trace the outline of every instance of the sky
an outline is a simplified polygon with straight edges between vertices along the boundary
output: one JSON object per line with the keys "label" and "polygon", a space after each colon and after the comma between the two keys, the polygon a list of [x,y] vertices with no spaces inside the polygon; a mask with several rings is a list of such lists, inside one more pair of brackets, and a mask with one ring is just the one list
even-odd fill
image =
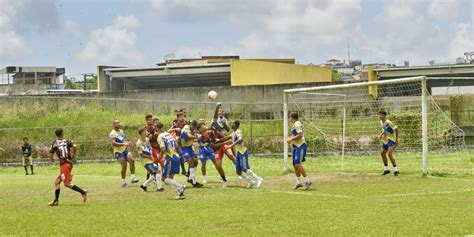
{"label": "sky", "polygon": [[68,75],[95,72],[97,65],[136,66],[153,66],[171,54],[176,58],[186,58],[213,55],[238,55],[242,58],[294,58],[301,64],[320,64],[331,58],[347,60],[348,41],[352,60],[359,59],[364,63],[392,63],[400,65],[407,59],[411,65],[426,65],[431,59],[438,63],[453,62],[467,51],[474,51],[474,0],[238,0],[25,0],[0,0],[0,67],[11,66],[50,66],[65,67]]}

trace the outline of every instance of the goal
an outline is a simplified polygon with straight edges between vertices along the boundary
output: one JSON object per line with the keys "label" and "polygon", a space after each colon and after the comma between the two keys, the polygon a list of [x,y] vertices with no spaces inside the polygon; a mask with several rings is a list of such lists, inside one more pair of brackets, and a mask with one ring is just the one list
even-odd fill
{"label": "goal", "polygon": [[[324,157],[340,157],[340,171],[344,170],[345,158],[352,156],[376,155],[380,152],[380,141],[379,136],[381,132],[380,123],[378,119],[378,111],[383,110],[388,113],[388,118],[398,126],[400,143],[397,147],[397,152],[413,152],[421,157],[421,168],[424,175],[430,175],[429,156],[430,152],[438,152],[455,154],[466,150],[465,137],[464,131],[451,121],[450,117],[436,102],[429,92],[427,86],[427,76],[388,80],[303,88],[290,89],[284,90],[283,106],[284,114],[284,137],[286,142],[289,134],[288,112],[298,112],[305,129],[305,138],[309,146],[309,153]],[[288,156],[289,145],[284,142],[284,169],[288,171]]]}

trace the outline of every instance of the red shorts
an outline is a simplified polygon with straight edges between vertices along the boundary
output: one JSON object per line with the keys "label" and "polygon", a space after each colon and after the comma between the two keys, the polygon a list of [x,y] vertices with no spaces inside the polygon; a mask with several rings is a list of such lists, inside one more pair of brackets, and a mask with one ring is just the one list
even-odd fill
{"label": "red shorts", "polygon": [[224,158],[225,153],[228,148],[228,146],[226,145],[222,145],[219,149],[214,151],[215,155],[215,159],[222,160],[223,156]]}
{"label": "red shorts", "polygon": [[164,165],[165,160],[163,159],[160,160],[159,158],[160,152],[161,151],[157,148],[152,147],[152,158],[154,162],[154,163]]}
{"label": "red shorts", "polygon": [[71,182],[73,178],[72,171],[72,165],[69,163],[66,162],[61,165],[60,166],[60,173],[57,177],[56,180],[56,182],[58,185],[61,181],[65,183],[69,183]]}

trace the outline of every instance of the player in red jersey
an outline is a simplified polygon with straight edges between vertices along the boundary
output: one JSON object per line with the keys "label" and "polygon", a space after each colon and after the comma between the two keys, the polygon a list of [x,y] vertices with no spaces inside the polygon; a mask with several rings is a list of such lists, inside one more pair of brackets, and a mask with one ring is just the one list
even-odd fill
{"label": "player in red jersey", "polygon": [[215,139],[215,130],[206,128],[206,124],[202,122],[198,124],[197,129],[199,133],[199,140],[198,138],[199,146],[199,155],[201,162],[201,169],[203,177],[203,183],[206,183],[206,166],[207,160],[211,160],[213,163],[216,169],[220,175],[223,181],[223,187],[227,187],[227,180],[223,169],[221,160],[216,160],[216,156],[212,147],[213,146],[219,146],[219,143]]}
{"label": "player in red jersey", "polygon": [[[148,136],[149,140],[152,150],[151,149],[152,155],[152,159],[155,164],[160,164],[161,168],[162,170],[164,165],[164,160],[160,160],[159,157],[159,148],[157,140],[158,134],[156,126],[156,121],[157,123],[158,119],[153,117],[151,114],[149,114],[145,116],[146,123],[144,128],[148,131]],[[151,173],[147,173],[147,181],[149,178]]]}
{"label": "player in red jersey", "polygon": [[232,161],[235,166],[236,162],[236,158],[232,151],[230,148],[230,144],[232,144],[231,137],[226,135],[227,132],[230,132],[230,128],[227,120],[224,115],[225,115],[224,110],[221,103],[217,103],[213,118],[212,120],[211,127],[215,131],[217,136],[216,139],[221,143],[227,141],[222,145],[217,147],[213,147],[215,151],[216,155],[216,160],[222,160],[224,154]]}
{"label": "player in red jersey", "polygon": [[55,199],[49,203],[49,206],[58,206],[60,191],[60,185],[62,181],[65,186],[81,194],[83,199],[84,204],[87,200],[88,193],[84,190],[77,186],[72,183],[73,176],[71,172],[73,167],[72,163],[75,158],[76,150],[76,146],[72,140],[66,139],[65,140],[62,128],[58,128],[55,130],[56,140],[52,142],[51,147],[49,152],[49,156],[52,162],[54,162],[54,154],[56,154],[59,160],[60,166],[60,173],[57,177],[55,183]]}

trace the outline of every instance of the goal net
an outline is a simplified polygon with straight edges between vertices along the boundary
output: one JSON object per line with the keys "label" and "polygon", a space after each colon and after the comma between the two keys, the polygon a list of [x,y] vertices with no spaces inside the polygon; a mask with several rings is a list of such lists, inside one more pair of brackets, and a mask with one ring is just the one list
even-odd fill
{"label": "goal net", "polygon": [[[378,116],[380,109],[387,112],[387,118],[397,126],[399,131],[399,143],[396,149],[396,157],[405,154],[420,162],[424,175],[431,172],[442,173],[472,172],[472,165],[466,148],[464,131],[450,120],[449,109],[443,110],[429,93],[426,85],[427,77],[414,77],[390,80],[305,88],[284,90],[284,114],[297,111],[300,119],[304,126],[304,134],[309,148],[308,152],[313,156],[324,157],[340,157],[339,169],[343,172],[345,163],[352,157],[380,157],[381,145],[380,135],[382,131]],[[284,126],[284,136],[288,138],[288,119],[285,115]],[[289,145],[285,144],[285,168],[288,168],[288,155]],[[431,155],[436,158],[430,159]]]}

